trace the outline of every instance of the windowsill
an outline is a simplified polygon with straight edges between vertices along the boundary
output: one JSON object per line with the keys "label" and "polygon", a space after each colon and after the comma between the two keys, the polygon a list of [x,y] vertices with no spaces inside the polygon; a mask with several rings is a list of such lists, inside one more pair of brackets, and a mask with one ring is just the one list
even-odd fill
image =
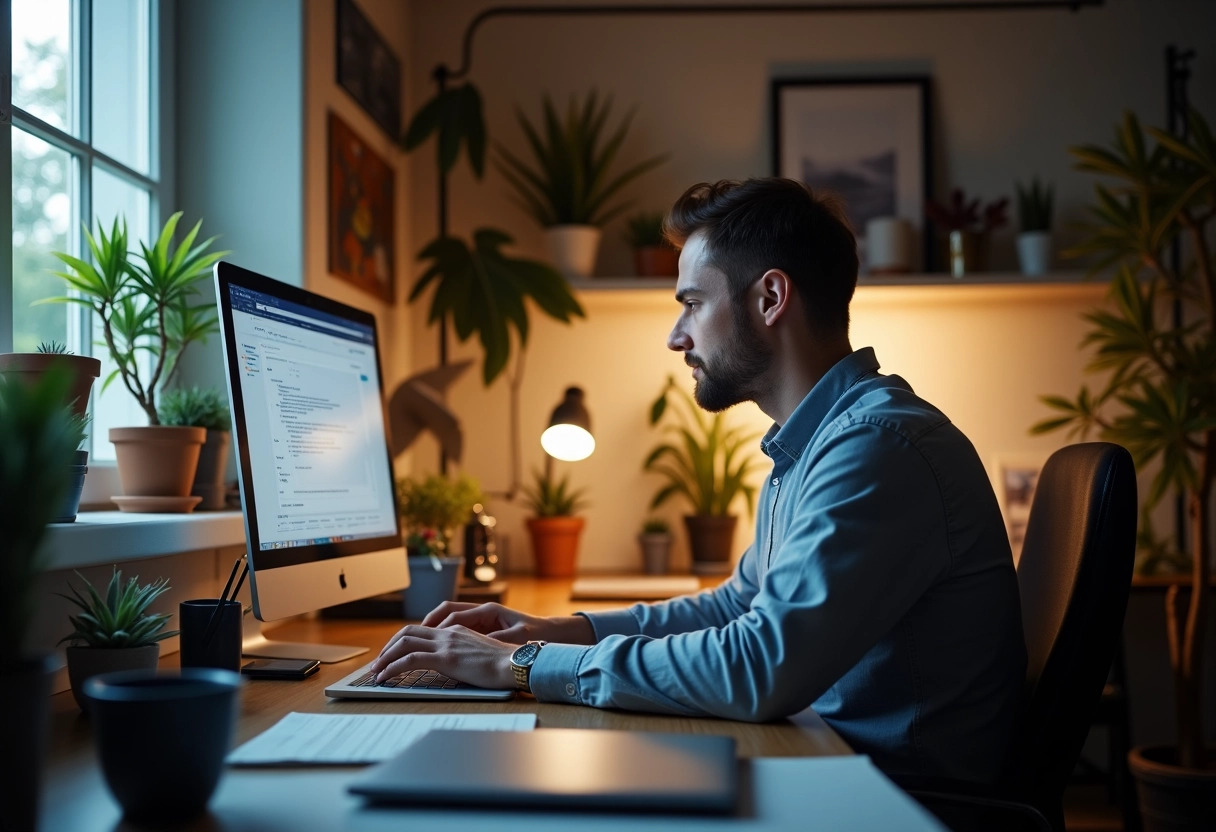
{"label": "windowsill", "polygon": [[47,532],[44,570],[48,571],[153,558],[193,551],[241,546],[245,545],[244,521],[241,511],[212,511],[184,514],[148,514],[113,511],[81,512],[74,523],[50,524]]}

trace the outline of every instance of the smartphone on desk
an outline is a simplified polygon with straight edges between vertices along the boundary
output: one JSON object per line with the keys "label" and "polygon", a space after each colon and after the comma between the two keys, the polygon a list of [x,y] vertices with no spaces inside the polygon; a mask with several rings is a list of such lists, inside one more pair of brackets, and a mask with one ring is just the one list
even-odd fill
{"label": "smartphone on desk", "polygon": [[314,659],[255,659],[242,666],[241,673],[252,678],[275,679],[303,679],[317,672],[319,665],[319,661]]}

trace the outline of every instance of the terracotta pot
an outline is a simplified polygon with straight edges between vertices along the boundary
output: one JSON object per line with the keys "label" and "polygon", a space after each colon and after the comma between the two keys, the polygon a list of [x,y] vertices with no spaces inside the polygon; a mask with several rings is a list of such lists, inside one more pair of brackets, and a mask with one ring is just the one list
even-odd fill
{"label": "terracotta pot", "polygon": [[31,353],[0,354],[0,375],[32,385],[53,366],[65,367],[72,377],[66,399],[71,405],[74,413],[81,417],[87,415],[90,394],[93,383],[100,373],[100,360],[94,357],[65,354]]}
{"label": "terracotta pot", "polygon": [[1183,768],[1177,764],[1177,749],[1173,747],[1135,747],[1128,755],[1128,765],[1136,785],[1143,832],[1184,832],[1216,829],[1216,749],[1208,748],[1208,769]]}
{"label": "terracotta pot", "polygon": [[558,225],[549,227],[544,230],[544,237],[550,260],[558,271],[568,278],[588,278],[593,273],[602,233],[598,227],[589,225]]}
{"label": "terracotta pot", "polygon": [[683,518],[688,533],[692,558],[692,571],[696,574],[726,574],[730,572],[734,532],[738,517],[731,515],[723,516],[707,515],[688,515]]}
{"label": "terracotta pot", "polygon": [[663,245],[656,246],[646,246],[634,249],[633,254],[635,270],[638,276],[670,277],[678,275],[678,252],[669,246]]}
{"label": "terracotta pot", "polygon": [[206,510],[221,510],[226,508],[226,498],[225,477],[230,441],[230,431],[207,429],[205,442],[200,451],[197,467],[190,493],[203,499],[198,508]]}
{"label": "terracotta pot", "polygon": [[48,743],[47,732],[55,664],[51,654],[17,660],[0,670],[0,682],[5,690],[4,707],[0,711],[0,745],[10,762],[0,780],[0,804],[3,814],[2,828],[29,830],[37,829],[43,769]]}
{"label": "terracotta pot", "polygon": [[128,648],[102,648],[82,646],[68,646],[65,651],[71,689],[76,702],[83,712],[89,713],[90,703],[83,693],[84,682],[89,678],[104,673],[123,670],[155,670],[158,664],[160,648],[159,642],[150,645]]}
{"label": "terracotta pot", "polygon": [[536,574],[540,577],[569,577],[574,576],[580,535],[585,523],[584,517],[531,517],[526,520],[533,546]]}
{"label": "terracotta pot", "polygon": [[201,448],[206,438],[206,430],[200,427],[181,427],[148,426],[109,429],[109,439],[115,446],[119,475],[124,495],[143,497],[189,497]]}

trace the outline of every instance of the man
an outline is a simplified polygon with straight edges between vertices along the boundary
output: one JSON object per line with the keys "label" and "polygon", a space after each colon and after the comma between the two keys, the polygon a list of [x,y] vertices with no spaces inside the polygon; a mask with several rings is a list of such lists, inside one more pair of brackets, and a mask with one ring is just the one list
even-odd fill
{"label": "man", "polygon": [[848,337],[848,312],[858,268],[854,237],[837,209],[790,179],[759,179],[695,185],[677,201],[667,221],[669,238],[681,248],[676,298],[683,308],[667,342],[693,369],[698,404],[714,412],[750,399],[775,422],[760,444],[774,465],[761,491],[755,537],[728,582],[697,595],[605,613],[541,619],[495,605],[444,604],[417,626],[403,627],[373,664],[383,677],[428,666],[470,683],[499,688],[517,681],[541,700],[762,722],[813,707],[852,747],[892,773],[942,776],[986,782],[998,779],[1024,677],[1025,654],[1016,579],[1002,519],[987,476],[969,440],[898,377],[881,375],[872,349],[852,350]]}

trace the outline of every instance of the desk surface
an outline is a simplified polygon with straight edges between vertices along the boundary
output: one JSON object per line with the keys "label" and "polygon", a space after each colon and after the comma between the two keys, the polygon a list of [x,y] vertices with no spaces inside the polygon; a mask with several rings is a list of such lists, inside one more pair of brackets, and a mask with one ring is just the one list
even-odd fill
{"label": "desk surface", "polygon": [[[236,743],[244,742],[266,729],[290,711],[325,713],[501,713],[536,712],[539,729],[553,727],[718,733],[736,737],[740,757],[819,757],[851,754],[849,747],[817,715],[810,711],[789,720],[759,725],[721,720],[637,714],[539,702],[525,696],[506,702],[392,702],[369,700],[330,700],[323,695],[323,687],[370,659],[368,654],[343,662],[322,666],[319,672],[305,681],[250,680],[244,687]],[[42,829],[120,829],[120,811],[104,785],[96,763],[89,721],[80,715],[69,691],[52,698],[51,743],[42,802]],[[353,774],[350,768],[249,770],[227,769],[209,813],[190,829],[277,829],[248,815],[250,803],[269,793],[289,802],[296,829],[326,828],[308,823],[310,800],[304,795],[327,794],[340,803],[327,812],[340,828],[348,825],[353,798],[347,799],[342,784]],[[272,639],[366,645],[377,650],[402,622],[398,620],[295,620],[269,632]],[[511,605],[552,615],[574,607],[563,589],[568,583],[512,579],[507,600]],[[776,766],[774,777],[800,777],[792,769]],[[177,667],[175,653],[161,660],[164,667]],[[766,771],[781,761],[762,761]],[[585,610],[597,605],[579,602],[577,606]]]}

